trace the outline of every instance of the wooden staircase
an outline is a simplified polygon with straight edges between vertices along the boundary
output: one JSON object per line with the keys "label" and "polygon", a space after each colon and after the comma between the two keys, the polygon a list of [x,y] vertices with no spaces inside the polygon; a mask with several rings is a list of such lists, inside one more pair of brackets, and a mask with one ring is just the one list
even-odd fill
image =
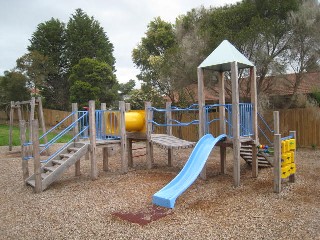
{"label": "wooden staircase", "polygon": [[[88,149],[88,143],[75,142],[77,143],[71,143],[60,153],[51,159],[41,167],[42,190],[45,190],[48,186],[59,178],[69,167],[77,162],[83,156],[87,153]],[[35,174],[26,179],[26,183],[35,188]]]}
{"label": "wooden staircase", "polygon": [[[258,166],[261,167],[268,167],[273,166],[273,157],[272,157],[267,154],[260,152],[259,151],[257,155],[258,157]],[[240,156],[249,164],[253,163],[252,162],[252,146],[250,145],[242,145],[240,149]]]}

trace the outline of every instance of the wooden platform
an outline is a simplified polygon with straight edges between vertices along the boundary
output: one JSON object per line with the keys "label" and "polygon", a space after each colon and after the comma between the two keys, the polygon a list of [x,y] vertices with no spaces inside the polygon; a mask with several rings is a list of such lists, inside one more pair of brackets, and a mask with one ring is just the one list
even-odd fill
{"label": "wooden platform", "polygon": [[196,142],[191,142],[184,140],[178,138],[171,135],[163,134],[151,134],[151,142],[162,148],[169,149],[180,149],[194,147],[196,144]]}

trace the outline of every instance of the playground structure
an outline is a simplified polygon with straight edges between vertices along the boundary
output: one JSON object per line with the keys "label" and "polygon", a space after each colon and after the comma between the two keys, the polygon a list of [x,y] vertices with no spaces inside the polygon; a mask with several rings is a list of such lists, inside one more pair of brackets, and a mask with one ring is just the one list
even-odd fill
{"label": "playground structure", "polygon": [[[38,107],[38,118],[41,124],[42,132],[46,132],[45,122],[43,112],[41,96],[37,98],[33,97],[28,101],[16,101],[18,102],[11,101],[10,106],[10,113],[9,134],[9,151],[12,151],[12,130],[15,110],[17,110],[19,123],[23,119],[27,118],[28,120],[28,128],[30,129],[29,134],[29,139],[31,139],[32,130],[32,126],[31,122],[35,119],[35,115],[36,107]],[[47,138],[45,136],[44,141],[47,142]]]}
{"label": "playground structure", "polygon": [[[202,178],[206,179],[206,162],[211,151],[215,146],[219,146],[220,150],[221,173],[226,174],[226,148],[230,146],[233,150],[233,172],[234,186],[240,186],[240,157],[252,165],[252,177],[258,177],[258,166],[274,166],[274,192],[281,192],[281,177],[288,178],[292,183],[295,178],[295,166],[291,156],[289,169],[283,162],[281,167],[281,140],[295,139],[295,132],[290,132],[289,136],[281,139],[279,132],[279,117],[278,112],[274,112],[274,138],[273,143],[274,155],[259,150],[257,99],[255,66],[227,41],[223,41],[200,65],[198,69],[198,103],[184,109],[171,106],[168,102],[165,109],[159,109],[152,107],[148,101],[145,105],[145,110],[131,111],[129,105],[123,102],[119,102],[119,110],[115,111],[106,110],[105,104],[101,104],[101,110],[96,110],[94,101],[89,101],[89,111],[78,111],[76,103],[72,104],[72,113],[58,124],[39,138],[44,138],[48,132],[52,132],[59,126],[68,119],[72,118],[72,123],[52,140],[44,144],[39,144],[38,125],[36,120],[32,120],[32,142],[23,142],[22,147],[33,146],[32,156],[23,155],[23,161],[34,158],[34,173],[31,177],[24,174],[24,181],[35,188],[35,192],[40,192],[48,187],[52,182],[56,181],[63,172],[72,165],[75,165],[75,175],[80,175],[80,159],[89,153],[91,166],[91,179],[97,179],[98,173],[96,155],[97,147],[102,148],[103,154],[103,170],[108,172],[108,158],[110,149],[116,144],[120,145],[121,161],[121,173],[127,173],[129,167],[133,167],[132,141],[146,141],[146,160],[148,169],[152,168],[154,162],[153,151],[154,144],[168,150],[168,165],[172,166],[173,150],[177,149],[195,147],[185,166],[175,179],[153,196],[153,203],[170,208],[174,207],[176,198],[184,192],[195,180],[199,174]],[[204,85],[204,74],[207,70],[219,72],[219,104],[205,105],[203,93]],[[239,103],[238,70],[249,68],[251,87],[251,103]],[[199,139],[198,143],[186,141],[173,136],[171,127],[184,127],[192,124],[199,125]],[[73,136],[71,140],[57,151],[44,160],[40,161],[40,154],[51,146],[55,141],[68,132],[72,132]],[[231,71],[232,93],[232,104],[225,104],[224,71]],[[173,119],[172,112],[193,111],[198,113],[198,118],[186,123]],[[210,132],[210,125],[219,121],[220,133],[215,138]],[[154,134],[154,126],[166,127],[166,134]],[[213,109],[219,112],[219,119],[210,119],[210,113]],[[160,122],[153,116],[156,112],[164,115],[164,123]],[[19,122],[23,129],[24,124],[23,120]],[[24,173],[29,172],[25,168]],[[294,152],[295,148],[289,150]],[[289,164],[289,160],[285,163]]]}

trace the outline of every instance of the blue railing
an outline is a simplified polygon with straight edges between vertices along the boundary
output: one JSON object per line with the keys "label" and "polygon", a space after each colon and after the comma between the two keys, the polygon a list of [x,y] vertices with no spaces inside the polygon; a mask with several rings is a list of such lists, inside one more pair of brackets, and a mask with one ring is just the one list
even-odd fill
{"label": "blue railing", "polygon": [[[274,132],[275,131],[271,129],[268,124],[259,112],[258,115],[258,116],[262,122],[269,132],[273,134]],[[258,127],[259,130],[271,146],[272,144],[273,146],[273,143],[268,137],[266,132],[264,131],[263,130],[260,126],[259,124]]]}
{"label": "blue railing", "polygon": [[105,140],[119,139],[120,137],[120,111],[100,110],[96,110],[95,113],[95,117],[96,135],[96,139]]}
{"label": "blue railing", "polygon": [[64,150],[65,150],[70,143],[83,134],[84,131],[88,131],[86,130],[90,127],[88,126],[85,127],[77,134],[65,144],[54,153],[47,159],[46,160],[42,160],[41,163],[46,163],[48,162],[58,155]]}
{"label": "blue railing", "polygon": [[[240,120],[239,118],[240,130],[240,136],[245,137],[254,135],[253,134],[253,129],[252,125],[253,121],[252,108],[252,104],[248,103],[240,103],[239,106],[239,114]],[[231,138],[233,137],[232,124],[232,104],[225,104],[223,105],[219,104],[215,104],[213,105],[209,105],[205,106],[206,124],[206,132],[208,133],[209,129],[209,125],[212,123],[221,120],[218,118],[214,118],[216,119],[209,120],[209,111],[214,108],[217,108],[223,106],[225,111],[226,111],[226,119],[224,119],[224,120],[227,125],[227,135],[230,139]]]}
{"label": "blue railing", "polygon": [[153,119],[148,121],[151,123],[156,126],[164,127],[171,126],[176,127],[193,125],[197,125],[199,124],[199,120],[198,119],[194,119],[188,122],[182,122],[176,119],[167,119],[167,116],[165,113],[169,111],[172,112],[197,112],[199,111],[199,107],[198,104],[193,104],[186,108],[182,108],[174,106],[173,106],[169,109],[159,109],[154,107],[150,107],[149,110],[150,111],[161,113],[165,114],[164,116],[158,118],[164,120],[164,122],[163,123],[156,121],[153,113]]}

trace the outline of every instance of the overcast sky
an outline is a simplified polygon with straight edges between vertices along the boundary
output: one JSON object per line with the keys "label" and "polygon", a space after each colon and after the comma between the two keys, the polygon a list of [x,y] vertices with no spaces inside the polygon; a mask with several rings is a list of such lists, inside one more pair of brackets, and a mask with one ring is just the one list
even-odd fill
{"label": "overcast sky", "polygon": [[146,31],[148,23],[158,16],[164,20],[174,23],[177,16],[184,14],[193,8],[214,6],[215,7],[237,2],[237,0],[0,0],[0,76],[6,70],[10,70],[15,67],[16,59],[27,53],[27,47],[32,34],[36,29],[38,24],[53,18],[57,18],[66,23],[77,8],[80,8],[90,16],[93,16],[101,25],[114,46],[114,55],[116,59],[116,74],[119,81],[123,83],[135,78],[139,71],[134,66],[131,59],[131,53],[133,49],[140,41]]}

